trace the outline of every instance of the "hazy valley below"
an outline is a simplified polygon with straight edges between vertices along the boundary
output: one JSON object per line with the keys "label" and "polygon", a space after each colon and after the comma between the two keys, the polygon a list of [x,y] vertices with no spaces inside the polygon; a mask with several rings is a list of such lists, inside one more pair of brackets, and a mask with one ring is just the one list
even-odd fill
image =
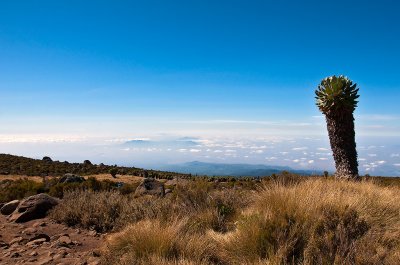
{"label": "hazy valley below", "polygon": [[[225,174],[240,175],[244,172],[248,174],[270,173],[274,170],[284,170],[289,169],[299,173],[304,172],[309,173],[327,171],[334,172],[334,165],[328,140],[326,136],[316,137],[225,137],[211,137],[154,136],[146,138],[142,137],[100,138],[80,138],[62,137],[50,139],[42,138],[16,138],[11,141],[4,137],[0,139],[0,153],[8,153],[41,159],[45,154],[56,160],[74,162],[81,162],[88,159],[96,163],[116,164],[123,166],[133,166],[152,169],[164,169],[173,170],[196,174],[201,173],[212,175],[219,173]],[[364,137],[360,136],[357,140],[359,166],[361,174],[388,176],[400,176],[400,144],[400,137]],[[194,161],[205,163],[204,165],[190,165]],[[255,169],[267,169],[267,171],[254,172]],[[223,169],[213,164],[224,164]],[[212,170],[218,170],[214,174]],[[250,171],[243,169],[247,167]]]}

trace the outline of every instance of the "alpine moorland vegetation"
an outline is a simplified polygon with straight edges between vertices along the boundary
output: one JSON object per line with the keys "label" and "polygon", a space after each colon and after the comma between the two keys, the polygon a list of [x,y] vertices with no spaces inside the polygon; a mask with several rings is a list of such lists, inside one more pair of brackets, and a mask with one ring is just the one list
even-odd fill
{"label": "alpine moorland vegetation", "polygon": [[100,232],[112,232],[107,237],[103,250],[103,264],[400,264],[400,191],[398,186],[386,186],[377,184],[372,180],[365,180],[358,182],[351,182],[322,177],[304,178],[299,177],[298,181],[265,179],[254,187],[229,186],[202,180],[192,180],[181,186],[176,186],[173,192],[165,197],[142,197],[136,198],[130,195],[122,195],[114,191],[108,192],[76,191],[66,194],[63,201],[51,214],[52,218],[69,225],[94,229]]}
{"label": "alpine moorland vegetation", "polygon": [[[398,203],[400,196],[399,189],[394,187],[382,187],[368,181],[355,183],[323,179],[310,179],[293,185],[277,183],[265,185],[257,192],[247,192],[244,197],[228,196],[233,190],[224,191],[224,201],[219,204],[215,201],[213,192],[207,194],[206,200],[188,195],[178,200],[171,197],[166,206],[159,203],[147,205],[152,209],[156,209],[145,215],[141,209],[131,211],[131,216],[142,216],[136,220],[128,222],[126,227],[108,237],[104,250],[104,264],[400,264],[400,207]],[[175,209],[190,204],[192,208],[183,208],[181,213]],[[202,205],[206,202],[205,206],[196,208],[195,205]],[[246,203],[241,202],[242,198],[246,198]]]}

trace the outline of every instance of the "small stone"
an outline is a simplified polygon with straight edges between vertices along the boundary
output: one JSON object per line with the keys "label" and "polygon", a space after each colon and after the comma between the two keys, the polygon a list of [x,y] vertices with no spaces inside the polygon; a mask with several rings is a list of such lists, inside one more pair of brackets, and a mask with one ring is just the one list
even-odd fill
{"label": "small stone", "polygon": [[23,237],[17,237],[13,239],[9,244],[10,245],[12,245],[16,243],[18,244],[22,242],[24,239]]}
{"label": "small stone", "polygon": [[88,261],[88,265],[99,265],[100,263],[100,261],[96,259],[97,260],[92,260]]}
{"label": "small stone", "polygon": [[28,228],[24,230],[23,229],[22,234],[24,234],[31,235],[37,232],[38,231],[34,228]]}
{"label": "small stone", "polygon": [[58,241],[60,244],[64,244],[68,245],[72,244],[72,241],[69,236],[61,236]]}
{"label": "small stone", "polygon": [[40,239],[45,239],[44,243],[45,242],[46,242],[50,241],[50,237],[46,234],[38,234],[34,236],[29,239],[29,241],[34,241]]}
{"label": "small stone", "polygon": [[13,253],[10,257],[13,258],[17,258],[22,256],[17,252]]}
{"label": "small stone", "polygon": [[31,246],[40,245],[44,243],[45,241],[46,243],[46,239],[45,238],[42,238],[38,239],[31,241],[26,244],[27,246]]}
{"label": "small stone", "polygon": [[93,250],[91,253],[93,257],[100,257],[101,255],[99,250]]}
{"label": "small stone", "polygon": [[38,252],[36,251],[34,251],[30,253],[29,256],[36,257],[34,256],[38,256]]}
{"label": "small stone", "polygon": [[46,257],[48,258],[44,258],[37,261],[37,264],[40,265],[44,265],[51,264],[53,260],[51,257]]}
{"label": "small stone", "polygon": [[97,234],[98,233],[94,230],[92,230],[88,232],[88,235],[91,236],[96,236]]}
{"label": "small stone", "polygon": [[72,241],[72,244],[76,246],[80,246],[83,244],[81,242],[77,241]]}
{"label": "small stone", "polygon": [[8,248],[9,246],[10,245],[4,242],[5,241],[0,241],[0,248]]}
{"label": "small stone", "polygon": [[33,227],[37,228],[38,227],[43,227],[47,226],[47,223],[43,221],[40,221],[35,223],[34,222]]}
{"label": "small stone", "polygon": [[60,252],[55,255],[54,255],[53,259],[57,260],[58,259],[62,259],[66,257],[68,253],[65,251],[60,251]]}
{"label": "small stone", "polygon": [[11,215],[9,214],[13,213],[20,203],[20,201],[18,200],[13,200],[3,205],[0,210],[0,213],[4,215]]}

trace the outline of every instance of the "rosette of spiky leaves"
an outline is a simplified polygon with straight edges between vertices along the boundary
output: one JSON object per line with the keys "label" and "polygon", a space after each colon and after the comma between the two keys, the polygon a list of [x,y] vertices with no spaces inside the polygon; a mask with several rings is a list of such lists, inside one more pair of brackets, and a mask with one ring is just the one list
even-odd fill
{"label": "rosette of spiky leaves", "polygon": [[322,113],[327,114],[334,112],[336,113],[341,112],[354,112],[358,102],[357,99],[359,97],[358,92],[357,84],[353,84],[351,80],[341,74],[339,77],[333,76],[323,79],[315,92],[316,96],[316,104]]}

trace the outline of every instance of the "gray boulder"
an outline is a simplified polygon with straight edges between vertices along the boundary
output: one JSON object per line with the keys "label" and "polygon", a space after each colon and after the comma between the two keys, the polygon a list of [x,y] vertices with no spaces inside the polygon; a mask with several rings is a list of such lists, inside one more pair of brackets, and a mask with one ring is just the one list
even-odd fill
{"label": "gray boulder", "polygon": [[91,161],[87,160],[84,160],[83,164],[86,165],[92,165]]}
{"label": "gray boulder", "polygon": [[0,210],[0,213],[4,215],[11,215],[9,214],[13,213],[20,203],[20,201],[18,200],[13,200],[3,205]]}
{"label": "gray boulder", "polygon": [[163,196],[165,195],[165,191],[164,184],[152,178],[145,178],[140,185],[136,188],[134,196],[150,195]]}
{"label": "gray boulder", "polygon": [[69,173],[67,173],[62,177],[60,178],[59,183],[81,183],[85,181],[86,180],[82,177],[81,176]]}
{"label": "gray boulder", "polygon": [[50,196],[44,193],[31,196],[21,201],[19,205],[12,215],[10,216],[9,220],[17,223],[21,223],[36,219],[38,219],[46,217],[48,211],[54,207],[59,204],[59,199]]}
{"label": "gray boulder", "polygon": [[46,156],[42,158],[42,161],[47,162],[53,162],[53,161],[50,157]]}

